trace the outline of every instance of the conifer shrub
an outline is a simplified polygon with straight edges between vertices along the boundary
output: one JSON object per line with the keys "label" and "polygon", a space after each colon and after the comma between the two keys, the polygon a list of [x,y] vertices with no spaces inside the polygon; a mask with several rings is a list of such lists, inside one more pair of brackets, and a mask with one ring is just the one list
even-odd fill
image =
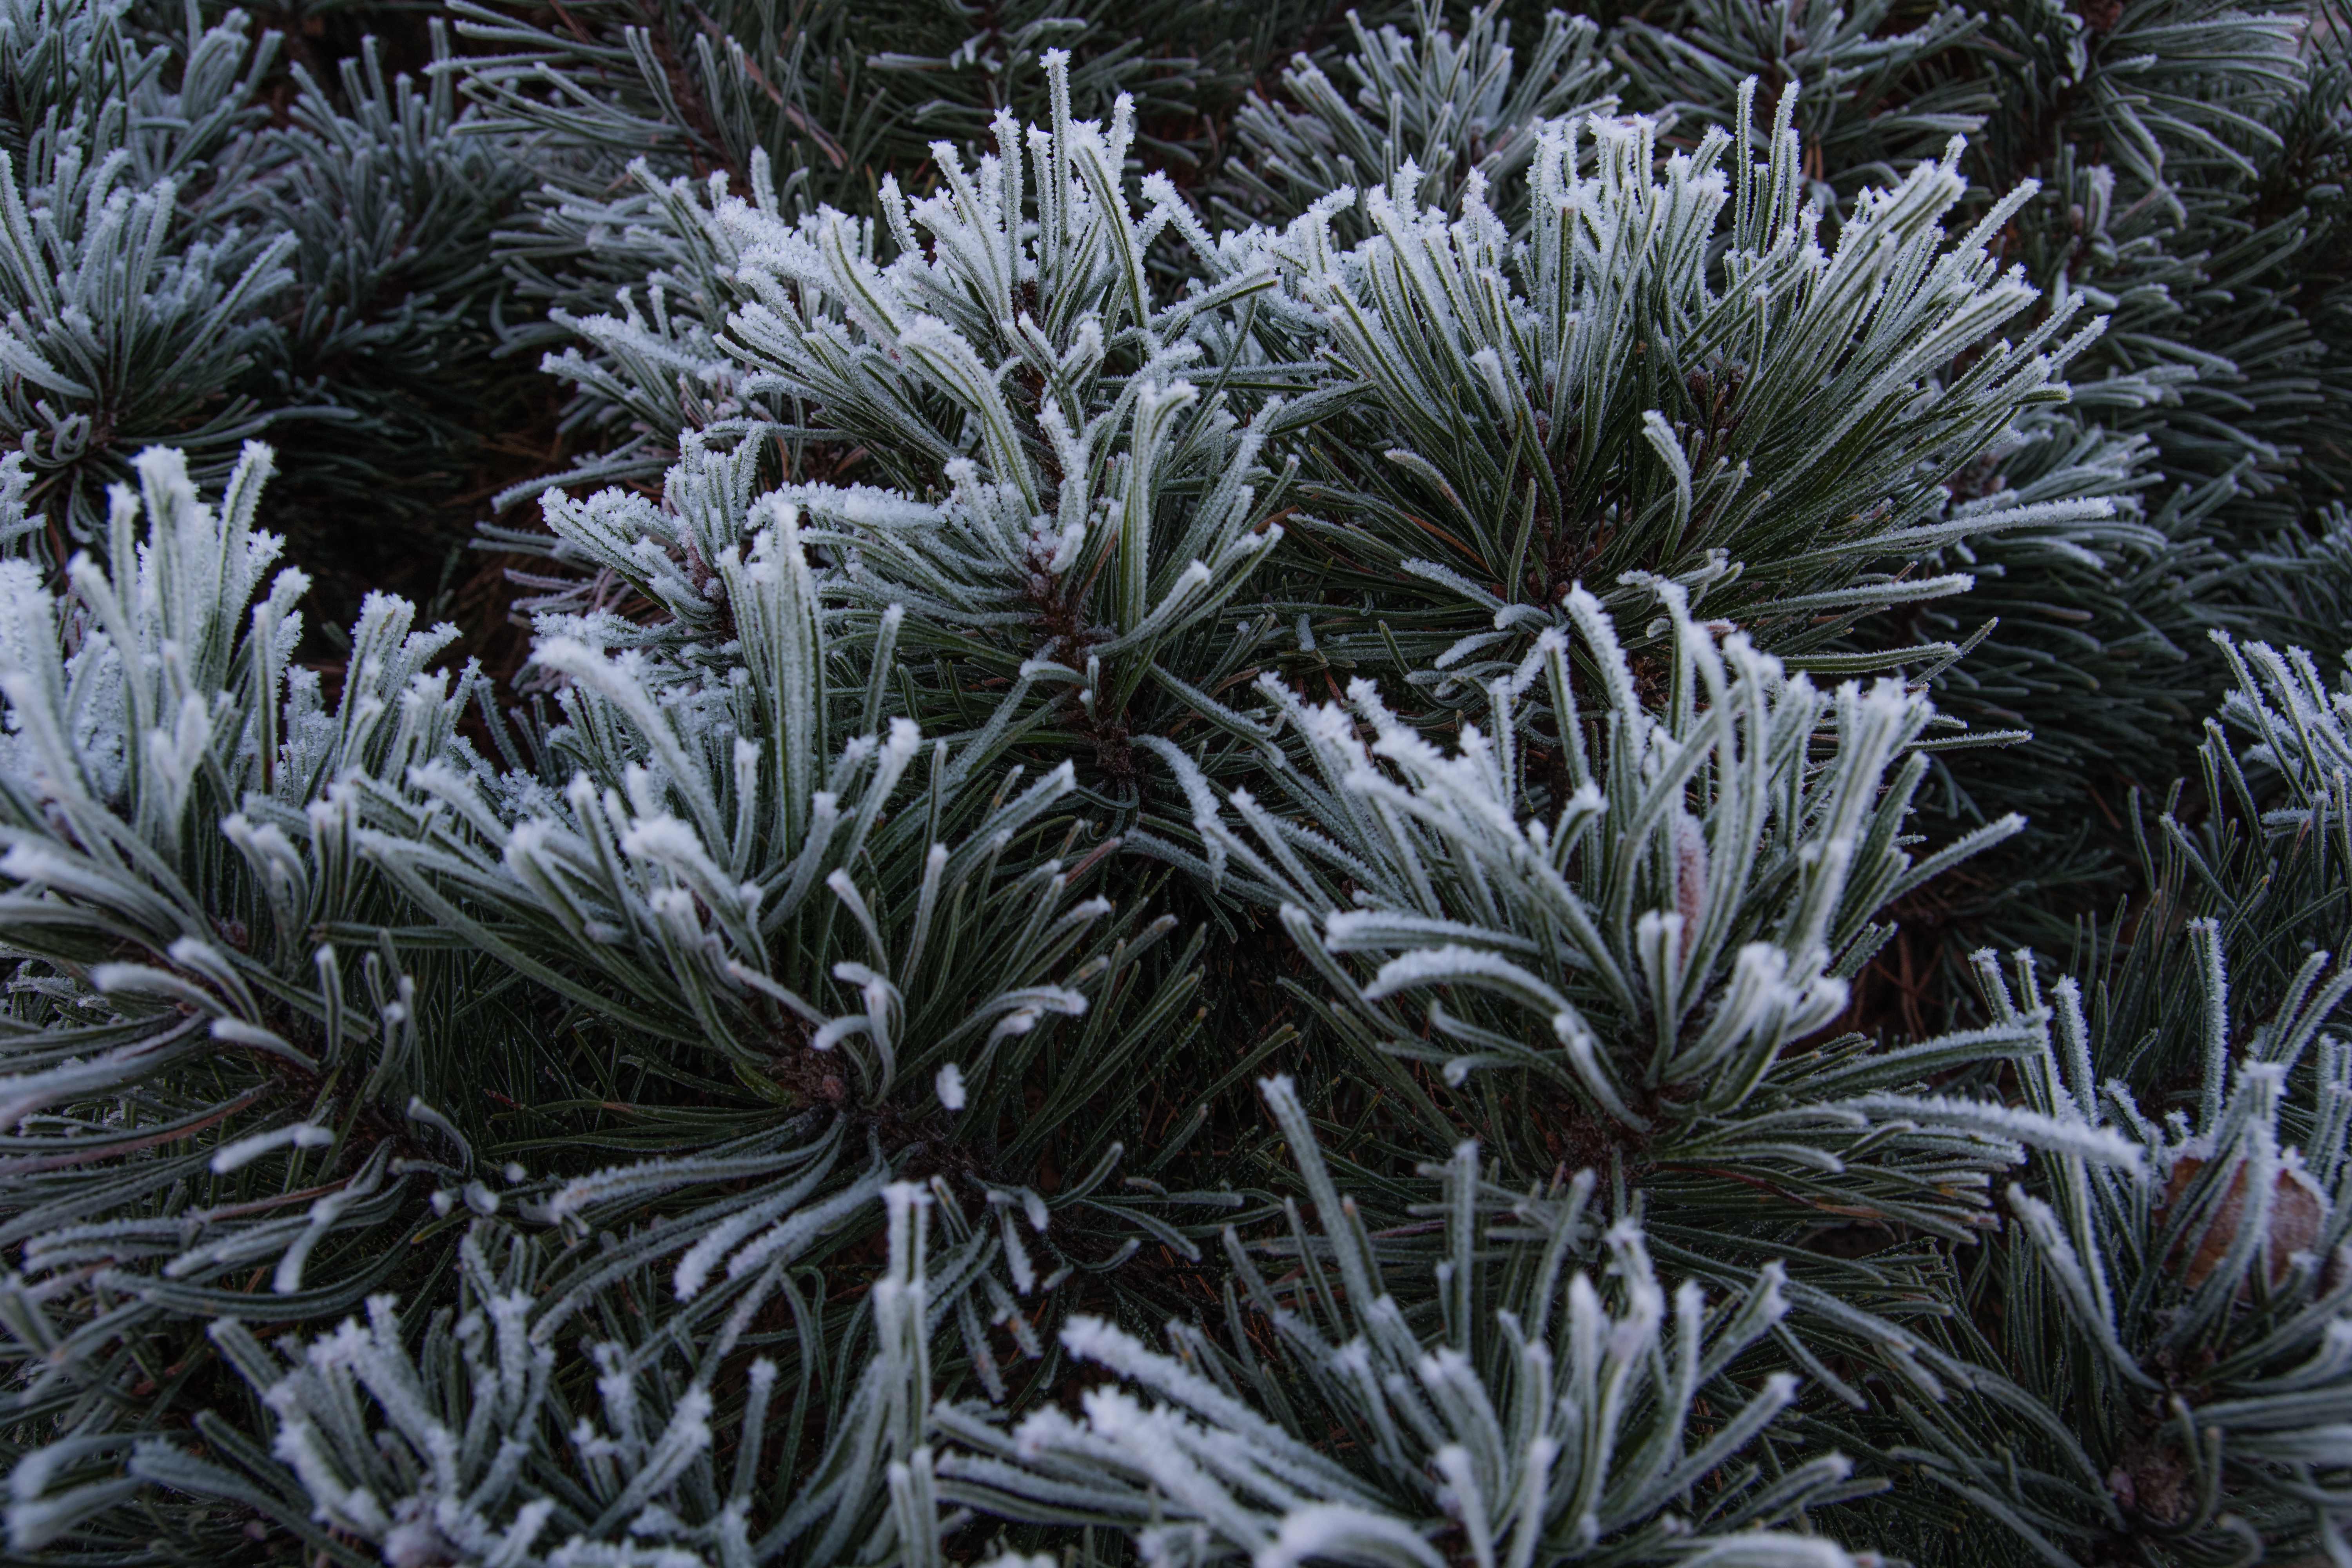
{"label": "conifer shrub", "polygon": [[0,1450],[7,1563],[517,1568],[1323,1563],[1383,1568],[2352,1565],[2352,14],[2337,0],[1989,0],[1985,6],[1684,0],[1645,6],[994,4],[7,0],[0,30]]}

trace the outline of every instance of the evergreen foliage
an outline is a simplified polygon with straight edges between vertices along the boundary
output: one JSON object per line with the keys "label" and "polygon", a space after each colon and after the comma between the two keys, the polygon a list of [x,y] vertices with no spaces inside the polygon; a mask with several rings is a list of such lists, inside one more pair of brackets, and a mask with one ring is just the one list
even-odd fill
{"label": "evergreen foliage", "polygon": [[211,0],[0,0],[0,1445],[7,1563],[518,1568],[1158,1564],[2352,1567],[2352,15],[2336,0],[1649,5],[898,4],[476,0],[241,8]]}
{"label": "evergreen foliage", "polygon": [[272,422],[247,378],[282,341],[269,310],[292,283],[293,238],[236,221],[240,182],[215,178],[216,166],[264,113],[255,100],[276,48],[274,37],[257,42],[241,14],[206,28],[192,9],[185,36],[147,43],[115,6],[44,5],[13,9],[5,40],[10,89],[0,174],[6,230],[7,439],[32,459],[37,498],[67,542],[97,542],[104,527],[106,485],[127,476],[131,457],[150,443],[172,440],[217,479],[236,458],[239,444]]}

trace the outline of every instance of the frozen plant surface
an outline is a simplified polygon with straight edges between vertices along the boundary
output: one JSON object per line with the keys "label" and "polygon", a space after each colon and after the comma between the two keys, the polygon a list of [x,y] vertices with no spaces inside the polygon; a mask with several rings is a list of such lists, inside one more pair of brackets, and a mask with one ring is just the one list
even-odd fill
{"label": "frozen plant surface", "polygon": [[2008,1568],[2352,1567],[2352,15],[2336,0],[1542,5],[846,0],[351,0],[328,8],[0,0],[0,1457],[7,1561],[49,1568]]}

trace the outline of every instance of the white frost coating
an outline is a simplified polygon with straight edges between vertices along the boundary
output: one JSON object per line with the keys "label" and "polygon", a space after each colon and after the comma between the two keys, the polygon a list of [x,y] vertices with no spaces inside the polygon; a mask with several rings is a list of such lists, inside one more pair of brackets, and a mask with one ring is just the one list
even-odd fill
{"label": "white frost coating", "polygon": [[[1563,1203],[1528,1199],[1504,1216],[1480,1214],[1480,1150],[1465,1142],[1443,1170],[1444,1231],[1433,1279],[1452,1324],[1433,1313],[1411,1325],[1379,1282],[1381,1264],[1324,1165],[1293,1086],[1276,1079],[1262,1085],[1324,1225],[1307,1238],[1344,1292],[1327,1299],[1336,1321],[1296,1315],[1260,1280],[1249,1290],[1276,1325],[1287,1407],[1279,1424],[1199,1370],[1212,1349],[1196,1328],[1170,1324],[1171,1355],[1097,1318],[1076,1317],[1062,1331],[1066,1349],[1121,1380],[1083,1395],[1079,1418],[1049,1407],[1012,1428],[961,1427],[990,1458],[953,1470],[1055,1508],[1079,1506],[1153,1521],[1137,1538],[1147,1560],[1195,1563],[1234,1554],[1261,1564],[1341,1562],[1396,1568],[1436,1568],[1449,1559],[1431,1535],[1432,1504],[1456,1523],[1462,1560],[1497,1568],[1575,1559],[1682,1506],[1700,1479],[1723,1474],[1796,1397],[1794,1377],[1768,1373],[1755,1394],[1713,1406],[1694,1446],[1695,1405],[1720,1372],[1781,1321],[1788,1309],[1777,1268],[1716,1310],[1694,1281],[1667,1293],[1652,1268],[1641,1226],[1625,1219],[1599,1236],[1612,1266],[1560,1279],[1570,1248],[1590,1246],[1591,1175],[1580,1176]],[[1797,1537],[1752,1532],[1696,1535],[1687,1550],[1723,1553],[1712,1561],[1780,1568],[1863,1568],[1863,1563]],[[1481,1235],[1494,1219],[1518,1227],[1507,1293],[1488,1311],[1479,1273],[1507,1254]],[[1852,1473],[1843,1459],[1824,1455],[1780,1479],[1799,1493],[1826,1491]],[[1349,1430],[1362,1438],[1336,1454],[1297,1441],[1292,1431]]]}
{"label": "white frost coating", "polygon": [[[745,1388],[732,1489],[714,1465],[716,1398],[706,1379],[665,1376],[629,1342],[583,1343],[597,1372],[584,1400],[550,1397],[559,1353],[547,1343],[584,1301],[572,1289],[547,1290],[530,1259],[481,1226],[460,1242],[460,1311],[427,1335],[405,1331],[391,1297],[371,1298],[365,1314],[309,1342],[283,1337],[266,1348],[232,1320],[216,1323],[212,1335],[260,1388],[276,1419],[272,1452],[299,1477],[316,1520],[380,1551],[388,1565],[460,1562],[493,1568],[551,1568],[558,1563],[634,1568],[673,1563],[709,1568],[712,1559],[689,1545],[709,1538],[730,1546],[719,1563],[749,1563],[749,1488],[766,1474],[757,1463],[778,1370],[766,1357],[751,1363]],[[877,1492],[885,1472],[929,1473],[928,1451],[909,1443],[908,1421],[931,1406],[920,1345],[908,1341],[908,1314],[919,1337],[925,1289],[919,1226],[922,1194],[902,1188],[892,1228],[894,1269],[875,1286],[885,1344],[850,1399],[853,1416],[833,1437],[833,1465],[866,1468]],[[858,1528],[874,1496],[855,1488],[815,1512],[823,1532]],[[737,1303],[717,1354],[744,1331],[773,1286],[771,1282]],[[550,1542],[557,1493],[569,1502],[570,1538]],[[198,1481],[161,1454],[152,1479]],[[42,1479],[37,1463],[16,1471],[18,1486]]]}
{"label": "white frost coating", "polygon": [[233,1172],[266,1153],[287,1145],[303,1149],[325,1147],[334,1141],[333,1130],[312,1122],[298,1122],[248,1136],[223,1145],[214,1152],[209,1163],[213,1172],[223,1173]]}
{"label": "white frost coating", "polygon": [[1943,1125],[1980,1132],[2053,1153],[2063,1153],[2137,1173],[2147,1168],[2143,1149],[2114,1128],[2092,1127],[2078,1119],[2054,1117],[2018,1107],[1942,1095],[1916,1096],[1874,1094],[1843,1102],[1879,1118],[1909,1116]]}
{"label": "white frost coating", "polygon": [[1437,948],[1416,951],[1388,960],[1364,989],[1365,996],[1375,1001],[1423,986],[1460,983],[1485,984],[1496,990],[1524,999],[1528,1005],[1560,1010],[1567,1005],[1555,990],[1527,969],[1496,953],[1450,944]]}
{"label": "white frost coating", "polygon": [[1443,1568],[1445,1559],[1403,1520],[1336,1504],[1308,1504],[1284,1514],[1274,1539],[1253,1554],[1254,1568],[1291,1568],[1318,1560],[1363,1563],[1414,1564],[1422,1568]]}
{"label": "white frost coating", "polygon": [[[281,710],[205,686],[277,548],[241,523],[215,525],[170,455],[141,459],[152,557],[119,550],[112,582],[86,562],[69,647],[39,581],[0,568],[1,754],[73,830],[7,847],[25,897],[103,907],[127,928],[213,931],[214,910],[72,846],[101,843],[73,813],[119,816],[127,859],[205,837],[216,778],[254,807],[220,824],[252,871],[236,908],[278,923],[101,972],[218,1022],[142,1042],[158,1053],[207,1042],[294,1051],[255,1019],[290,1016],[229,1002],[276,939],[341,928],[332,889],[351,868],[479,918],[484,941],[579,949],[584,991],[628,1009],[627,1028],[730,1054],[739,1068],[815,1044],[854,1102],[907,1103],[898,1065],[963,1052],[934,1075],[940,1103],[961,1109],[964,1064],[1004,1072],[1050,1018],[1086,1013],[1092,972],[936,978],[950,944],[928,920],[967,919],[986,889],[970,868],[1038,835],[992,742],[943,747],[903,792],[919,752],[886,679],[843,710],[870,733],[843,741],[834,622],[896,636],[902,607],[976,637],[1025,636],[1023,605],[1046,593],[1119,641],[1040,651],[1003,708],[1067,677],[1085,701],[1106,701],[1188,627],[1248,638],[1252,564],[1274,547],[1264,427],[1245,426],[1221,388],[1231,364],[1254,363],[1231,306],[1262,307],[1365,385],[1440,365],[1440,381],[1405,389],[1402,408],[1468,388],[1501,429],[1553,386],[1598,390],[1625,369],[1612,321],[1635,284],[1790,309],[1933,289],[1995,321],[2024,296],[1929,232],[1960,196],[1952,160],[1864,194],[1825,249],[1791,198],[1728,252],[1707,242],[1748,170],[1725,177],[1720,137],[1661,161],[1655,124],[1577,118],[1522,129],[1538,190],[1528,234],[1515,239],[1489,206],[1483,167],[1438,204],[1422,197],[1459,160],[1408,157],[1353,216],[1341,192],[1279,234],[1198,235],[1183,196],[1162,178],[1130,196],[1131,105],[1108,125],[1069,123],[1066,58],[1048,63],[1053,128],[1003,128],[990,160],[948,148],[934,192],[881,203],[898,244],[828,213],[788,222],[756,157],[756,205],[711,197],[749,307],[738,326],[747,347],[853,431],[887,408],[945,409],[907,440],[953,453],[944,499],[813,486],[755,500],[694,445],[662,502],[615,490],[545,504],[555,536],[673,619],[656,628],[599,608],[544,621],[540,669],[560,693],[579,779],[489,781],[447,740],[449,691],[381,600],[354,636],[352,688],[339,714],[293,650],[291,596],[257,609],[238,668]],[[2209,1115],[2153,1129],[2126,1103],[2116,1129],[2096,1124],[2089,1047],[2069,1034],[2063,1069],[2079,1114],[1903,1093],[1915,1077],[1843,1042],[1825,1047],[1853,1082],[1817,1098],[1782,1074],[1847,1000],[1843,974],[1868,959],[1874,898],[1907,879],[1903,759],[1927,707],[1895,682],[1829,690],[1785,677],[1742,638],[1694,635],[1701,594],[1741,570],[1709,545],[1643,637],[1639,682],[1598,599],[1496,606],[1439,664],[1473,710],[1442,744],[1351,682],[1347,704],[1307,710],[1274,680],[1234,734],[1276,735],[1286,719],[1304,789],[1278,801],[1278,784],[1222,807],[1184,774],[1208,863],[1247,899],[1277,898],[1304,937],[1310,975],[1368,1039],[1442,1056],[1447,1074],[1563,1073],[1620,1121],[1689,1112],[1716,1136],[1720,1166],[1810,1162],[1835,1174],[1841,1137],[2031,1148],[2052,1200],[2020,1198],[2014,1228],[2064,1286],[2070,1310],[2118,1311],[2089,1205],[2149,1195],[2113,1175],[2236,1161],[2263,1202],[2310,1195],[2277,1122],[2287,1061],[2212,1062]],[[1499,1241],[1474,1148],[1440,1177],[1445,1258],[1398,1300],[1327,1177],[1312,1221],[1346,1289],[1305,1310],[1305,1289],[1247,1277],[1314,1429],[1336,1407],[1358,1436],[1343,1455],[1288,1446],[1183,1326],[1171,1354],[1108,1337],[1075,1348],[1175,1403],[1090,1394],[1020,1429],[1024,1450],[1137,1517],[1271,1565],[1319,1556],[1537,1561],[1538,1533],[1633,1531],[1683,1507],[1791,1395],[1786,1373],[1717,1390],[1690,1440],[1693,1388],[1785,1312],[1779,1279],[1710,1316],[1686,1281],[1670,1293],[1637,1226],[1599,1236],[1576,1199],[1528,1194]],[[275,1392],[283,1454],[322,1518],[396,1565],[730,1562],[747,1558],[753,1441],[733,1493],[702,1470],[713,1449],[709,1387],[615,1342],[579,1423],[544,1446],[560,1456],[566,1516],[610,1514],[554,1550],[508,1434],[540,1434],[546,1352],[526,1338],[535,1299],[484,1298],[490,1265],[467,1259],[470,1312],[431,1334],[404,1333],[372,1304],[305,1352]],[[986,1279],[1002,1256],[926,1273],[924,1210],[953,1200],[890,1191],[891,1268],[874,1289],[875,1356],[827,1478],[888,1478],[786,1542],[812,1561],[929,1560],[933,1327],[982,1311],[940,1281]],[[738,1189],[694,1200],[675,1279],[695,1297],[720,1265],[772,1279],[846,1194],[825,1161],[656,1163],[573,1184],[547,1205],[568,1223],[689,1185]],[[1727,527],[1762,500],[1696,463],[1686,433],[1648,413],[1676,525]],[[2283,722],[2256,758],[2317,791],[2343,702],[2264,700]],[[277,1289],[302,1288],[306,1258],[380,1194],[360,1184],[265,1223],[299,1235],[278,1256]],[[862,855],[931,805],[977,840],[932,847],[919,901]],[[1817,1540],[1760,1534],[1676,1542],[1684,1563],[1829,1565],[1849,1560]],[[12,1110],[135,1082],[140,1064],[111,1056],[0,1083]],[[327,1036],[391,1065],[420,1010],[407,993]],[[1558,1244],[1545,1287],[1509,1299],[1472,1288],[1496,1253]],[[317,1128],[228,1122],[213,1167],[228,1173]],[[2253,1222],[2223,1260],[2205,1317],[2273,1265]],[[1174,306],[1149,261],[1171,231],[1213,276]],[[1028,893],[1042,927],[1075,940],[1103,902]],[[1949,358],[1927,333],[1875,374],[1897,392]],[[55,1522],[67,1505],[39,1496],[68,1457],[20,1466],[23,1516]],[[22,462],[0,463],[0,537],[24,529]],[[1414,321],[1444,335],[1468,375],[1412,352]],[[1420,579],[1477,602],[1482,578],[1429,563]],[[2340,1116],[2323,1100],[2314,1160],[2341,1163]],[[2262,1422],[2331,1462],[2341,1435]],[[486,1182],[433,1194],[488,1215],[501,1202]],[[2320,1081],[2339,1092],[2346,1050],[2316,1041]],[[225,617],[187,589],[209,574],[237,598]],[[1343,253],[1331,226],[1358,215],[1380,232]],[[2322,1381],[2347,1360],[2343,1335],[2300,1375]],[[169,1268],[198,1276],[228,1251],[183,1253]],[[820,907],[834,945],[795,945]],[[716,394],[722,362],[679,362]]]}

